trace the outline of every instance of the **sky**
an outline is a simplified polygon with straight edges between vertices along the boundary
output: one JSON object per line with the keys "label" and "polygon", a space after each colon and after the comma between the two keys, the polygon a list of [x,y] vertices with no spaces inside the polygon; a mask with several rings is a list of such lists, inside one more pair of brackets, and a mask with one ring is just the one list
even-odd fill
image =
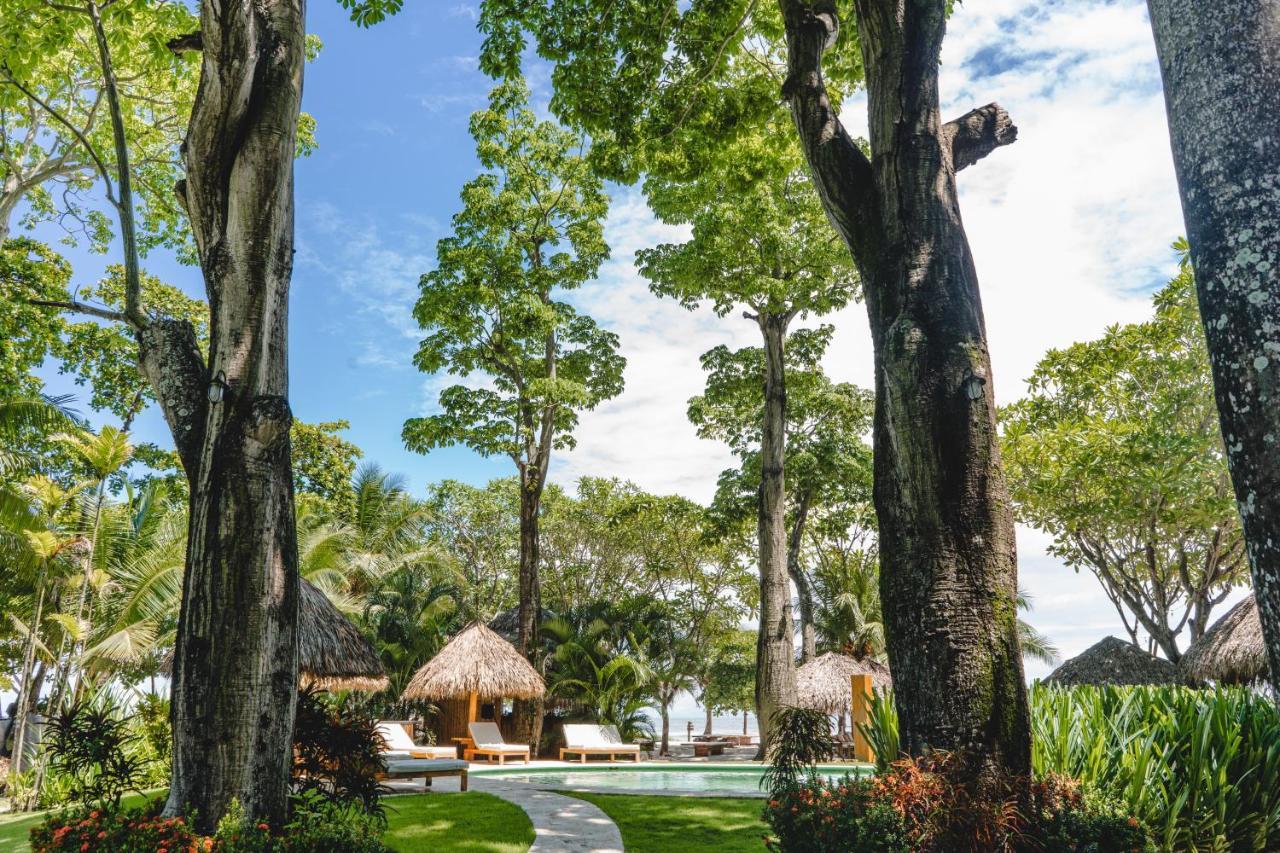
{"label": "sky", "polygon": [[[1150,295],[1176,271],[1170,243],[1183,232],[1155,53],[1143,0],[972,0],[956,7],[943,49],[941,83],[944,119],[998,100],[1019,126],[1019,140],[959,175],[961,208],[980,278],[998,402],[1012,402],[1044,350],[1097,336],[1110,324],[1140,320],[1150,312]],[[446,476],[476,483],[512,473],[508,459],[483,459],[460,447],[418,456],[405,450],[399,438],[404,419],[430,412],[447,377],[424,377],[411,364],[420,334],[412,315],[419,276],[432,267],[434,246],[459,207],[458,190],[478,169],[467,127],[468,114],[483,105],[490,83],[477,69],[476,7],[461,2],[410,2],[399,16],[366,31],[352,26],[336,2],[309,3],[309,28],[326,46],[306,72],[304,108],[316,118],[319,150],[297,164],[297,253],[291,304],[291,400],[295,416],[310,422],[345,418],[352,423],[347,436],[383,467],[406,475],[414,492]],[[698,439],[685,417],[686,400],[704,387],[698,355],[716,345],[758,345],[758,333],[748,321],[685,308],[652,295],[633,264],[635,250],[680,238],[681,231],[655,221],[636,189],[614,186],[606,234],[612,253],[597,281],[583,288],[573,301],[618,335],[627,361],[625,392],[581,418],[577,449],[556,459],[550,477],[570,490],[582,474],[628,478],[647,490],[709,501],[719,472],[732,462],[724,445]],[[1070,656],[1123,627],[1094,577],[1068,569],[1046,553],[1048,538],[1033,529],[1018,528],[1020,580],[1034,600],[1029,620]],[[836,379],[871,385],[871,346],[863,307],[856,304],[828,319],[837,330],[824,367]],[[145,262],[150,272],[201,296],[199,273],[157,253]],[[854,135],[866,135],[865,99],[852,98],[841,116]],[[73,252],[77,282],[90,283],[107,260]],[[141,439],[168,442],[162,418],[151,410],[136,428]],[[536,99],[548,96],[546,71],[535,69],[530,80]],[[51,392],[73,390],[46,368]],[[1043,676],[1049,668],[1028,662],[1028,676]]]}

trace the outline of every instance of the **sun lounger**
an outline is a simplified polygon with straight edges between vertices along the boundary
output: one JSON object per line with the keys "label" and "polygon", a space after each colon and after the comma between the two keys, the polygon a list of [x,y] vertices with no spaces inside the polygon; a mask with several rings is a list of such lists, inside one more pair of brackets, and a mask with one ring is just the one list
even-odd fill
{"label": "sun lounger", "polygon": [[477,756],[484,756],[488,763],[496,756],[499,764],[504,764],[507,757],[521,757],[526,765],[530,759],[530,746],[505,743],[497,724],[490,722],[471,722],[467,728],[474,744],[466,751]]}
{"label": "sun lounger", "polygon": [[379,721],[376,728],[384,743],[384,753],[405,753],[409,757],[417,759],[457,759],[457,749],[453,746],[420,746],[414,743],[410,735],[410,723],[391,721]]}
{"label": "sun lounger", "polygon": [[468,762],[456,759],[431,759],[413,758],[402,752],[385,753],[386,771],[379,778],[390,779],[415,779],[420,778],[424,780],[424,787],[430,787],[432,778],[447,776],[460,776],[460,791],[468,791]]}
{"label": "sun lounger", "polygon": [[566,746],[559,751],[560,760],[564,761],[566,754],[572,753],[580,755],[580,763],[586,763],[587,755],[608,755],[610,761],[616,761],[618,755],[633,755],[635,763],[640,761],[640,745],[623,743],[616,727],[611,725],[581,724],[565,724],[563,727]]}

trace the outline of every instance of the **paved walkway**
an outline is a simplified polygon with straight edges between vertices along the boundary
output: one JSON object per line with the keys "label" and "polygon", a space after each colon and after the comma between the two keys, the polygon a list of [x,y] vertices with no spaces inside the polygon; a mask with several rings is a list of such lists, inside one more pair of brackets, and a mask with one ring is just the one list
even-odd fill
{"label": "paved walkway", "polygon": [[529,853],[622,853],[624,848],[618,827],[601,809],[588,802],[548,791],[537,790],[526,784],[512,784],[486,779],[480,774],[472,774],[470,788],[493,794],[521,807],[528,815],[535,829],[536,837]]}

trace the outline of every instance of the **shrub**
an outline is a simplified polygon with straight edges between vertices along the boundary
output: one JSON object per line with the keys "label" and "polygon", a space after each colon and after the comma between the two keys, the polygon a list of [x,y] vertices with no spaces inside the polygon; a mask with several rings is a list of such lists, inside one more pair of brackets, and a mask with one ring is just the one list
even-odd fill
{"label": "shrub", "polygon": [[870,697],[867,723],[857,723],[858,729],[874,752],[877,772],[884,773],[891,763],[901,757],[898,730],[898,717],[891,690],[875,689]]}
{"label": "shrub", "polygon": [[354,705],[326,701],[313,691],[305,691],[298,694],[294,733],[295,756],[292,774],[294,792],[307,796],[303,803],[321,798],[338,805],[358,804],[363,811],[385,821],[385,810],[380,801],[387,788],[378,781],[378,776],[385,771],[385,761],[382,755],[382,741],[376,730],[376,723]]}
{"label": "shrub", "polygon": [[1084,793],[1078,782],[1054,776],[1031,785],[1025,778],[980,787],[974,783],[975,776],[958,756],[939,753],[926,759],[894,761],[884,773],[872,778],[829,781],[813,774],[797,784],[774,790],[762,816],[776,835],[768,841],[769,848],[794,853],[857,851],[948,853],[1011,851],[1030,853],[1065,853],[1079,850],[1094,853],[1127,853],[1152,849],[1149,833],[1140,821],[1126,814],[1116,802]]}
{"label": "shrub", "polygon": [[182,818],[161,818],[157,815],[158,803],[139,810],[112,811],[86,807],[53,814],[31,831],[30,842],[32,853],[82,853],[86,851],[111,851],[115,853],[156,853],[160,850],[183,851],[208,849]]}
{"label": "shrub", "polygon": [[68,799],[86,803],[111,811],[118,809],[121,796],[128,791],[138,790],[144,767],[144,759],[136,753],[137,736],[129,733],[127,725],[108,702],[81,702],[50,718],[46,731],[44,747],[52,775],[61,776]]}

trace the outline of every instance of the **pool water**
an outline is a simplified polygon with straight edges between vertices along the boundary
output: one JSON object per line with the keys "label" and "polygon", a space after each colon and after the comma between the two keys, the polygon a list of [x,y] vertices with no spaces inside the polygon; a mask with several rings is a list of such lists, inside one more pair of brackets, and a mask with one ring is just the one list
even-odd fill
{"label": "pool water", "polygon": [[[660,769],[648,768],[636,769],[625,767],[566,769],[555,768],[514,771],[483,772],[482,778],[529,784],[538,788],[627,793],[643,793],[665,795],[698,794],[740,796],[764,796],[760,783],[764,769],[758,766],[739,768],[671,766]],[[820,772],[830,778],[869,772],[869,768],[845,765],[819,767]]]}

